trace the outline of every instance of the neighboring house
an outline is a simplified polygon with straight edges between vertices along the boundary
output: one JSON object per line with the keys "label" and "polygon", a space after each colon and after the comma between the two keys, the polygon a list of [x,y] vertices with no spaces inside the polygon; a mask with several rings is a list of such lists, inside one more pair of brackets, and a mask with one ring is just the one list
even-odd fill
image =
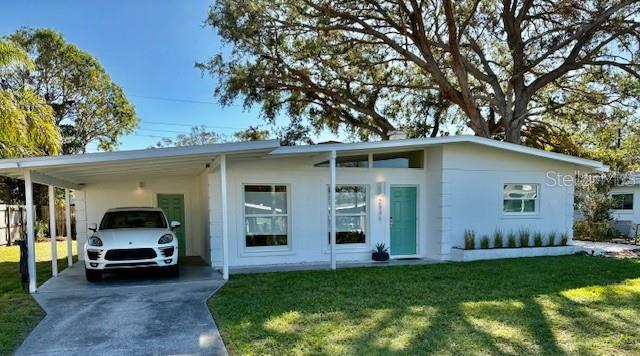
{"label": "neighboring house", "polygon": [[[200,257],[227,275],[229,268],[306,263],[333,263],[344,261],[370,261],[372,250],[378,242],[389,246],[392,258],[450,259],[452,248],[463,246],[465,229],[473,229],[478,234],[490,234],[499,229],[506,232],[525,228],[546,233],[552,232],[572,234],[574,190],[572,180],[576,171],[591,172],[609,168],[598,162],[473,136],[444,137],[364,143],[339,143],[281,147],[276,140],[49,157],[0,160],[0,174],[75,190],[78,244],[83,244],[89,233],[87,225],[98,221],[108,208],[127,206],[160,206],[169,212],[169,218],[183,222],[181,253]],[[331,249],[331,184],[335,184],[335,248]]]}
{"label": "neighboring house", "polygon": [[615,221],[614,225],[620,232],[627,236],[634,236],[636,232],[636,227],[640,222],[640,173],[631,173],[623,183],[610,189],[610,194],[614,200],[615,207],[611,212]]}

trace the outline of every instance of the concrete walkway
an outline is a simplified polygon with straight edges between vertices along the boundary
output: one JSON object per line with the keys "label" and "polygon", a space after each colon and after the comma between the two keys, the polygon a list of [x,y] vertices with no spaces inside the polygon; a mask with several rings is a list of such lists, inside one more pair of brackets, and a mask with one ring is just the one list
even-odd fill
{"label": "concrete walkway", "polygon": [[[269,265],[261,265],[242,267],[230,267],[230,274],[247,274],[262,273],[281,272],[298,271],[321,270],[330,270],[330,263],[293,263],[291,264]],[[394,266],[409,265],[420,265],[440,263],[444,263],[445,261],[421,258],[406,258],[404,259],[392,259],[380,262],[372,261],[342,261],[337,263],[337,268],[340,269],[346,268],[369,267]]]}
{"label": "concrete walkway", "polygon": [[599,255],[621,253],[627,252],[636,251],[640,250],[640,246],[627,244],[622,244],[606,242],[598,242],[588,241],[574,240],[574,245],[580,247],[584,251],[590,254],[595,255]]}
{"label": "concrete walkway", "polygon": [[205,302],[224,282],[219,274],[208,267],[184,266],[180,278],[166,278],[157,274],[127,277],[107,277],[99,283],[86,283],[82,265],[78,263],[45,283],[34,297],[47,314],[18,350],[16,355],[170,355],[178,354],[201,355],[227,355],[226,350]]}

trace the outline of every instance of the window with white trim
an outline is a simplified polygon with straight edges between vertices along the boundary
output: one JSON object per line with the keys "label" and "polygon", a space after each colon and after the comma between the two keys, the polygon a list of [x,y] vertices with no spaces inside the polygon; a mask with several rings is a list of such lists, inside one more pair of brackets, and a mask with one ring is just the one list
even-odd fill
{"label": "window with white trim", "polygon": [[[336,244],[362,244],[366,242],[367,210],[368,200],[367,185],[336,185]],[[329,223],[331,218],[330,209],[330,193],[329,196],[329,203],[328,207]]]}
{"label": "window with white trim", "polygon": [[287,185],[251,185],[244,185],[244,199],[245,239],[246,247],[255,247],[284,246],[288,245],[288,206]]}
{"label": "window with white trim", "polygon": [[503,212],[507,214],[516,214],[520,213],[525,214],[529,214],[536,213],[538,208],[538,191],[539,189],[538,184],[522,183],[508,183],[503,185]]}

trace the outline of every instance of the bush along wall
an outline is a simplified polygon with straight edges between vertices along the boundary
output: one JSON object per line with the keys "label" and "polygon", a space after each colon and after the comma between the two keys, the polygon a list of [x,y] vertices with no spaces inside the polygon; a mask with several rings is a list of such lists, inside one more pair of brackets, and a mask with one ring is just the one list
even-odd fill
{"label": "bush along wall", "polygon": [[[554,247],[555,246],[567,246],[569,239],[569,235],[565,232],[560,233],[556,232],[550,232],[546,234],[536,231],[532,231],[523,228],[516,232],[512,231],[505,233],[497,228],[491,237],[485,234],[480,238],[479,245],[480,249],[520,248]],[[477,248],[476,243],[476,232],[470,228],[464,231],[464,250],[472,250]]]}

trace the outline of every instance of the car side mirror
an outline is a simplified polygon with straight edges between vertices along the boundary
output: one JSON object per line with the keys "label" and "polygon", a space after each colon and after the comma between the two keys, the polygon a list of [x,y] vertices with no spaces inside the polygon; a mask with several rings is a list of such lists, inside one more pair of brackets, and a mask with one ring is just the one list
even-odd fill
{"label": "car side mirror", "polygon": [[90,225],[89,223],[88,229],[94,232],[97,230],[97,224],[95,223],[91,223]]}
{"label": "car side mirror", "polygon": [[177,221],[172,221],[170,224],[172,230],[174,230],[180,227],[181,225],[181,223]]}

